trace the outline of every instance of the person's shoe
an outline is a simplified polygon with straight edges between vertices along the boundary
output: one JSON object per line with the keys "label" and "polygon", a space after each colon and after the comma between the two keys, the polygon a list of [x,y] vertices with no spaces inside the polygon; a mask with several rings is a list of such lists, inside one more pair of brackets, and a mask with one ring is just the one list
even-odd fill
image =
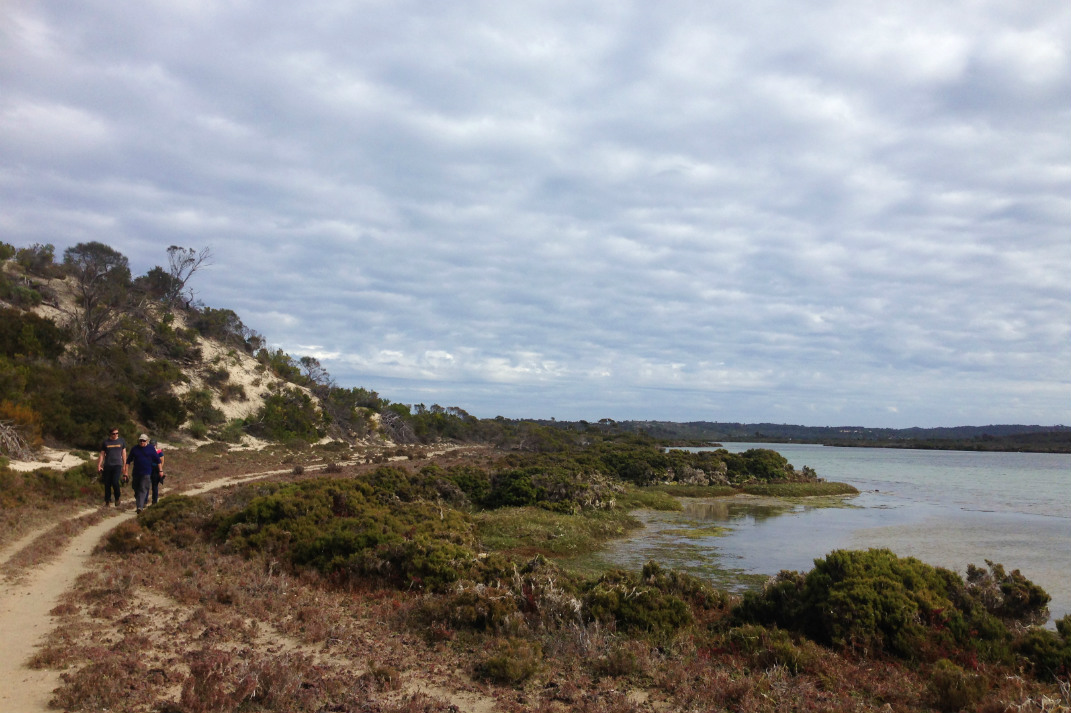
{"label": "person's shoe", "polygon": [[137,508],[136,510],[136,514],[140,515],[143,511],[142,508]]}

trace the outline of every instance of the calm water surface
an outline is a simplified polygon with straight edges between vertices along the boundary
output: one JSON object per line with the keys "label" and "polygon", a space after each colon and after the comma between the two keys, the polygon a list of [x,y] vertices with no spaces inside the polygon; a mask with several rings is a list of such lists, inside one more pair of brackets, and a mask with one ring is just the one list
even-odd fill
{"label": "calm water surface", "polygon": [[[848,498],[750,502],[745,498],[687,501],[683,513],[638,512],[646,526],[633,537],[597,555],[600,559],[637,570],[649,558],[695,572],[733,589],[752,588],[782,569],[810,570],[814,560],[837,548],[887,547],[902,556],[910,556],[964,573],[968,563],[983,565],[987,559],[1020,571],[1051,594],[1050,612],[1055,619],[1071,612],[1071,454],[996,453],[824,447],[815,445],[734,443],[724,446],[734,453],[758,446],[777,450],[797,468],[812,466],[823,479],[853,484],[862,493]],[[720,534],[710,530],[719,526],[727,529]]]}

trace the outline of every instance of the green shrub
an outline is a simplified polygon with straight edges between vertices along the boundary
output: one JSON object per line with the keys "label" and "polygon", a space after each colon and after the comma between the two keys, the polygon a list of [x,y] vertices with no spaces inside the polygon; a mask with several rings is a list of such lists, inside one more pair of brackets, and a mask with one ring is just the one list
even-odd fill
{"label": "green shrub", "polygon": [[1041,587],[1028,580],[1017,569],[1008,574],[1002,565],[986,560],[988,570],[969,564],[967,570],[967,591],[971,598],[982,604],[989,613],[1005,622],[1023,624],[1040,624],[1045,622],[1048,617],[1048,604],[1051,598]]}
{"label": "green shrub", "polygon": [[69,334],[66,330],[56,325],[52,320],[31,313],[0,306],[0,354],[11,357],[18,356],[30,359],[55,359],[63,354],[69,341]]}
{"label": "green shrub", "polygon": [[0,455],[0,508],[13,508],[30,502],[41,501],[51,502],[77,500],[98,495],[98,475],[94,463],[85,463],[63,472],[45,468],[40,468],[30,472],[19,472],[7,468],[8,459]]}
{"label": "green shrub", "polygon": [[966,673],[961,667],[946,659],[939,659],[932,668],[926,691],[930,701],[938,710],[950,713],[967,709],[980,701],[985,692],[985,684],[980,676]]}
{"label": "green shrub", "polygon": [[223,427],[212,433],[212,437],[218,441],[222,441],[226,443],[240,443],[244,434],[245,422],[243,419],[232,419]]}
{"label": "green shrub", "polygon": [[706,582],[692,575],[676,570],[666,570],[654,561],[646,563],[641,572],[641,581],[645,584],[653,587],[664,593],[679,597],[693,607],[705,610],[729,608],[730,596],[724,591],[716,589]]}
{"label": "green shrub", "polygon": [[[471,572],[476,566],[473,523],[469,517],[451,508],[418,500],[404,502],[388,489],[361,480],[319,478],[281,487],[252,500],[235,513],[217,518],[214,528],[218,536],[240,551],[265,551],[286,561],[296,568],[307,567],[340,579],[369,579],[398,586],[439,589]],[[379,473],[384,480],[391,474]]]}
{"label": "green shrub", "polygon": [[139,415],[142,421],[157,431],[164,433],[169,433],[179,428],[188,418],[188,413],[185,406],[180,398],[170,393],[160,393],[156,394],[146,394],[141,400]]}
{"label": "green shrub", "polygon": [[618,631],[634,635],[649,635],[655,637],[667,637],[693,621],[687,604],[679,596],[659,590],[656,582],[653,587],[640,581],[625,571],[615,570],[605,574],[586,587],[582,599],[586,617],[590,620],[614,624]]}
{"label": "green shrub", "polygon": [[501,684],[517,685],[531,678],[539,669],[542,659],[542,650],[538,643],[522,639],[509,638],[497,641],[492,646],[492,654],[477,665],[476,675],[482,679]]}
{"label": "green shrub", "polygon": [[189,424],[188,431],[192,437],[199,440],[203,440],[208,437],[209,429],[207,425],[203,422],[195,419]]}
{"label": "green shrub", "polygon": [[103,549],[109,552],[120,554],[125,554],[139,552],[163,552],[163,544],[155,534],[144,529],[137,521],[129,520],[120,524],[110,531],[104,540]]}
{"label": "green shrub", "polygon": [[1028,629],[1014,644],[1015,652],[1024,657],[1038,678],[1051,681],[1071,676],[1071,638],[1066,634],[1070,615],[1065,617],[1057,624],[1063,628],[1056,633],[1045,629],[1035,628]]}
{"label": "green shrub", "polygon": [[28,273],[45,277],[51,277],[55,270],[55,247],[51,244],[42,244],[36,243],[31,246],[17,249],[15,256],[16,262]]}
{"label": "green shrub", "polygon": [[141,526],[152,532],[163,540],[184,548],[196,541],[204,530],[211,512],[211,507],[203,498],[177,494],[162,497],[157,504],[144,511],[140,519]]}
{"label": "green shrub", "polygon": [[223,412],[214,406],[211,392],[206,389],[194,389],[186,393],[182,399],[183,405],[188,412],[191,419],[207,426],[223,423],[225,419]]}
{"label": "green shrub", "polygon": [[475,584],[461,588],[447,595],[426,598],[418,608],[417,619],[424,626],[432,626],[438,624],[455,629],[498,632],[504,629],[511,618],[518,618],[518,609],[514,593],[506,587]]}
{"label": "green shrub", "polygon": [[815,645],[809,642],[797,645],[788,632],[776,628],[772,629],[757,625],[745,625],[730,629],[725,635],[726,647],[746,658],[752,666],[763,669],[777,665],[782,666],[794,674],[799,674],[813,667],[819,658]]}
{"label": "green shrub", "polygon": [[315,404],[308,394],[295,388],[288,387],[269,395],[261,409],[251,420],[249,426],[250,431],[256,435],[272,440],[284,442],[296,439],[306,442],[316,441],[324,435],[324,421]]}
{"label": "green shrub", "polygon": [[905,658],[934,659],[944,655],[943,651],[960,647],[992,660],[1007,660],[1009,630],[976,600],[955,572],[927,565],[913,558],[899,558],[887,549],[862,551],[838,550],[815,562],[815,568],[805,575],[795,572],[782,572],[760,593],[747,593],[733,614],[738,623],[770,624],[801,633],[818,642],[864,653],[888,653]]}

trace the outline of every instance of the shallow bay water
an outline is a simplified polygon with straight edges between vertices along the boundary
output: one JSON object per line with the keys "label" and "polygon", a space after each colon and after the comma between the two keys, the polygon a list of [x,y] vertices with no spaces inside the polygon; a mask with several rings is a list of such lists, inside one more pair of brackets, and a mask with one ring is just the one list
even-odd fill
{"label": "shallow bay water", "polygon": [[732,453],[759,446],[779,451],[797,468],[811,466],[826,480],[850,483],[862,492],[847,498],[806,498],[789,501],[745,497],[711,500],[687,500],[681,513],[640,512],[645,528],[593,556],[599,560],[635,570],[651,559],[701,575],[721,586],[736,590],[755,587],[782,569],[809,571],[814,560],[835,549],[888,548],[899,554],[964,573],[968,564],[984,565],[987,559],[1023,573],[1051,594],[1050,613],[1055,619],[1071,612],[1071,455],[845,448],[798,444],[725,443]]}

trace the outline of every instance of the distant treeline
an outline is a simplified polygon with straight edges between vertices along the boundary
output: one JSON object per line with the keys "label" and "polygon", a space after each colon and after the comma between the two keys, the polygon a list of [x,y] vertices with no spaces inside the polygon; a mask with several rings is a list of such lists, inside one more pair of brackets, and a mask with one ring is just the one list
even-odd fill
{"label": "distant treeline", "polygon": [[604,419],[596,423],[549,421],[560,428],[584,430],[595,429],[631,433],[643,433],[660,440],[684,444],[700,444],[714,442],[812,443],[835,446],[885,447],[893,448],[989,451],[1017,451],[1071,453],[1071,427],[1061,425],[1049,426],[1004,424],[1000,425],[894,429],[856,426],[822,427],[767,423],[635,421],[616,421]]}

